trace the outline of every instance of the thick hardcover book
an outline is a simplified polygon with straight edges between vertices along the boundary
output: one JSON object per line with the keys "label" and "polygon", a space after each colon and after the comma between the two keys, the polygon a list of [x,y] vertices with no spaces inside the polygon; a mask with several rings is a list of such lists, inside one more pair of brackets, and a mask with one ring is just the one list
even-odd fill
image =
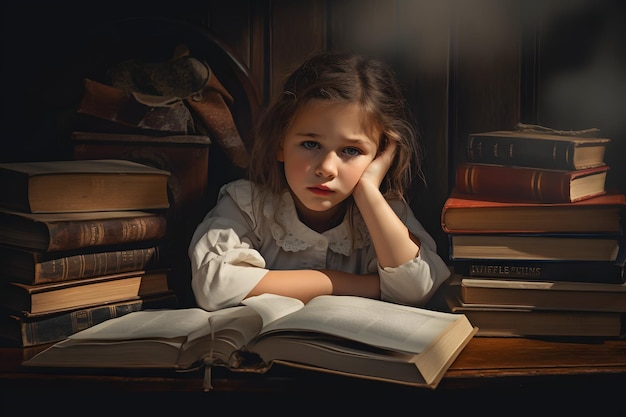
{"label": "thick hardcover book", "polygon": [[608,165],[572,171],[565,171],[501,165],[470,163],[464,163],[457,166],[456,173],[456,188],[460,193],[479,195],[486,198],[501,199],[514,199],[518,200],[551,203],[561,203],[578,201],[607,193],[605,188],[607,173],[609,169]]}
{"label": "thick hardcover book", "polygon": [[120,317],[131,312],[150,309],[177,308],[177,296],[172,292],[165,294],[115,303],[107,304],[60,313],[33,317],[25,317],[14,313],[0,315],[0,344],[7,346],[27,347],[56,342],[64,339],[77,332],[116,317]]}
{"label": "thick hardcover book", "polygon": [[[199,366],[222,366],[236,371],[263,373],[275,363],[332,373],[409,385],[435,388],[451,364],[477,331],[464,315],[447,313],[388,303],[383,301],[351,296],[320,296],[305,304],[294,298],[266,294],[245,300],[244,305],[210,312],[197,308],[134,312],[79,332],[45,350],[23,364],[30,367],[59,367],[65,373],[71,368],[162,368],[187,369]],[[204,383],[209,389],[210,380]]]}
{"label": "thick hardcover book", "polygon": [[122,244],[160,239],[165,236],[167,227],[167,219],[164,213],[148,212],[136,210],[118,211],[90,212],[38,213],[19,212],[5,209],[0,211],[0,243],[39,251],[54,252],[100,246]]}
{"label": "thick hardcover book", "polygon": [[168,270],[151,270],[149,271],[135,271],[62,282],[36,285],[30,285],[14,282],[8,282],[0,283],[0,308],[18,313],[24,316],[34,316],[53,313],[94,306],[101,304],[130,300],[171,291],[168,285]]}
{"label": "thick hardcover book", "polygon": [[608,138],[570,136],[514,131],[494,131],[470,134],[467,143],[467,162],[524,166],[529,167],[568,170],[576,170],[603,165],[607,146],[612,141]]}
{"label": "thick hardcover book", "polygon": [[530,307],[498,306],[464,303],[458,298],[451,295],[446,295],[447,306],[452,313],[463,314],[467,316],[471,323],[479,329],[476,336],[481,337],[597,337],[605,338],[622,336],[621,321],[622,313],[616,312],[559,310],[543,310]]}
{"label": "thick hardcover book", "polygon": [[450,244],[449,257],[451,261],[468,260],[518,260],[535,261],[540,260],[563,261],[593,261],[616,262],[622,259],[625,241],[623,235],[599,234],[576,235],[524,234],[448,234]]}
{"label": "thick hardcover book", "polygon": [[159,260],[159,246],[138,247],[125,249],[110,249],[101,251],[81,252],[72,251],[68,252],[41,252],[19,249],[21,248],[0,246],[0,281],[10,281],[33,285],[74,280],[118,273],[141,270],[158,266]]}
{"label": "thick hardcover book", "polygon": [[490,278],[559,281],[609,283],[620,284],[626,282],[624,259],[615,262],[595,261],[549,261],[503,260],[481,259],[483,260],[466,260],[453,262],[454,273],[477,278]]}
{"label": "thick hardcover book", "polygon": [[509,199],[489,199],[479,195],[465,194],[453,190],[445,202],[441,212],[441,225],[444,232],[449,233],[606,233],[619,233],[624,226],[622,222],[626,213],[626,195],[613,191],[603,195],[571,203],[535,203]]}
{"label": "thick hardcover book", "polygon": [[0,206],[13,210],[34,213],[104,211],[165,209],[169,207],[168,184],[169,172],[158,168],[126,160],[108,159],[90,160],[53,161],[0,163]]}
{"label": "thick hardcover book", "polygon": [[504,306],[552,310],[597,311],[626,312],[626,284],[613,284],[574,282],[510,280],[486,278],[482,279],[461,276],[460,298],[463,303],[486,305],[499,307]]}

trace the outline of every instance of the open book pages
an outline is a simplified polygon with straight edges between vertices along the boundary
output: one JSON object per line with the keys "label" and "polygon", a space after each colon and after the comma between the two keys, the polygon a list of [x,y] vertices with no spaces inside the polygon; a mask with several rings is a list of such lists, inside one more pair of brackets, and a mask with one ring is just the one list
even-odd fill
{"label": "open book pages", "polygon": [[347,296],[320,296],[305,305],[297,299],[267,294],[246,300],[244,305],[213,312],[208,312],[198,308],[138,311],[100,324],[75,334],[24,363],[28,366],[110,368],[164,368],[187,369],[203,364],[209,366],[222,366],[241,371],[266,372],[274,362],[323,371],[413,385],[435,387],[447,369],[476,331],[464,315],[433,311],[364,298]]}

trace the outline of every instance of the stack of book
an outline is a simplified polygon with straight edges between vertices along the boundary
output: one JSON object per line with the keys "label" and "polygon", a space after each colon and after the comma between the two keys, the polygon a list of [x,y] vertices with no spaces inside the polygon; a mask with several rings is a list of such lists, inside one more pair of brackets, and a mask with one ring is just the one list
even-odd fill
{"label": "stack of book", "polygon": [[605,186],[608,167],[603,159],[610,139],[515,131],[496,131],[469,135],[467,150],[467,161],[457,166],[455,186],[442,208],[441,224],[449,239],[449,256],[455,273],[446,295],[449,309],[467,315],[483,336],[584,336],[617,337],[622,335],[621,321],[626,311],[626,286],[624,272],[625,255],[623,218],[626,205],[625,195],[618,190],[607,190]]}
{"label": "stack of book", "polygon": [[134,162],[110,159],[105,160],[1,163],[0,171],[0,344],[25,347],[54,342],[113,317],[148,308],[175,307],[177,299],[168,284],[169,267],[161,263],[158,258],[159,246],[167,237],[168,182],[169,172]]}

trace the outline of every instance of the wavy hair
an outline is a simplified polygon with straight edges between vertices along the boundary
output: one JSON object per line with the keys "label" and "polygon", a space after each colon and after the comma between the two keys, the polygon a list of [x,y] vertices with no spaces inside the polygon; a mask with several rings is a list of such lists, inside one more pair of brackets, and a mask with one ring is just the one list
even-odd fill
{"label": "wavy hair", "polygon": [[396,141],[397,149],[394,161],[381,185],[381,191],[388,198],[394,197],[404,199],[411,182],[416,175],[423,179],[421,168],[422,152],[408,107],[392,69],[379,59],[347,53],[326,52],[310,57],[286,79],[281,92],[264,113],[254,131],[253,157],[249,169],[249,179],[263,189],[275,194],[281,194],[288,187],[281,163],[275,158],[286,132],[299,109],[311,100],[320,99],[359,105],[367,119],[380,132],[378,154],[384,149],[388,141]]}

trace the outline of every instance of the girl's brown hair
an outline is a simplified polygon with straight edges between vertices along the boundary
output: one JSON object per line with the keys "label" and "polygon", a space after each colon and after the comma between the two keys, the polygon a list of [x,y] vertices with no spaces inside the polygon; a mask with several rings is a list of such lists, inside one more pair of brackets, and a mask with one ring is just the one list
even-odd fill
{"label": "girl's brown hair", "polygon": [[327,52],[312,57],[306,61],[287,78],[282,91],[266,111],[256,127],[249,174],[250,180],[267,191],[278,195],[288,188],[281,164],[275,159],[285,133],[298,110],[311,99],[322,99],[356,104],[360,105],[369,121],[381,132],[378,152],[385,148],[389,140],[398,143],[395,158],[381,186],[381,191],[388,197],[404,198],[410,184],[415,175],[421,175],[420,161],[422,156],[417,134],[411,122],[409,111],[399,85],[392,70],[380,60],[352,54]]}

